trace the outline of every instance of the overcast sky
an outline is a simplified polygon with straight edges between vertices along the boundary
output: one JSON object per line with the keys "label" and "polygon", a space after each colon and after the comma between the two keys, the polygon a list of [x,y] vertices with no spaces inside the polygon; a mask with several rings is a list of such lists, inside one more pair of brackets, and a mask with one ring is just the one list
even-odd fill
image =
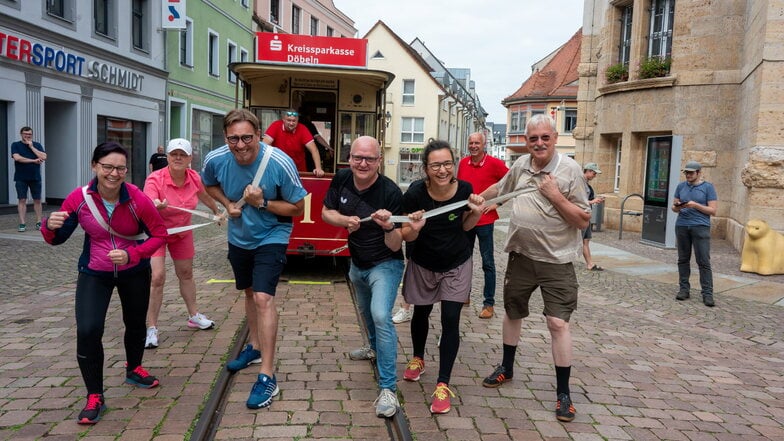
{"label": "overcast sky", "polygon": [[417,37],[449,68],[470,68],[482,105],[489,114],[488,121],[505,124],[507,110],[499,103],[502,99],[514,93],[531,74],[531,66],[567,41],[582,25],[583,0],[382,0],[333,0],[336,7],[354,20],[361,38],[378,19],[384,21],[400,38],[409,43]]}

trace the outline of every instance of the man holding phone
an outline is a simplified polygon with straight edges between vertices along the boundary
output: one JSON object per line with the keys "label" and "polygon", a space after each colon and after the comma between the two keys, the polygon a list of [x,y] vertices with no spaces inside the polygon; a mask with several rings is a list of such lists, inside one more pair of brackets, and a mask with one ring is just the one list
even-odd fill
{"label": "man holding phone", "polygon": [[693,247],[698,267],[701,290],[704,304],[709,307],[715,306],[713,295],[713,282],[710,258],[710,216],[716,215],[717,207],[717,194],[713,185],[703,180],[701,169],[701,164],[695,161],[688,161],[684,167],[683,171],[686,181],[679,183],[675,192],[672,210],[678,214],[675,229],[678,255],[679,289],[676,300],[683,301],[690,297],[690,269],[691,251]]}

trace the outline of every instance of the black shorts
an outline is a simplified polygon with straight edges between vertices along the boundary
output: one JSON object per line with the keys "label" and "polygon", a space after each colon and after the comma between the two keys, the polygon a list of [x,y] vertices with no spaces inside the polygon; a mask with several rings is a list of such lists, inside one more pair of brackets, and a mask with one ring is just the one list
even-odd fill
{"label": "black shorts", "polygon": [[252,287],[254,292],[262,292],[274,296],[279,279],[286,262],[286,244],[274,244],[264,245],[251,250],[245,249],[229,244],[228,258],[234,272],[236,289],[241,290]]}

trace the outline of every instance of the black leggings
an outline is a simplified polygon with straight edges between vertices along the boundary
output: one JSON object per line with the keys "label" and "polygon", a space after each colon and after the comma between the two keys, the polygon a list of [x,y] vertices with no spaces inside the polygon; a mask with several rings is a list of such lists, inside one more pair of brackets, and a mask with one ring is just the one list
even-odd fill
{"label": "black leggings", "polygon": [[[439,350],[439,371],[437,383],[443,382],[449,384],[452,370],[460,345],[459,333],[460,315],[463,306],[463,302],[441,301],[441,316],[442,332]],[[432,305],[414,305],[414,312],[410,327],[412,339],[414,356],[424,359],[425,347],[429,329],[429,317],[433,309]]]}
{"label": "black leggings", "polygon": [[128,275],[118,278],[102,277],[80,273],[77,282],[75,301],[75,313],[77,329],[77,359],[88,394],[103,393],[103,376],[104,354],[102,339],[104,332],[106,315],[114,288],[117,288],[121,303],[123,319],[125,326],[124,343],[127,362],[127,372],[142,364],[146,334],[146,316],[149,302],[151,273],[149,268]]}

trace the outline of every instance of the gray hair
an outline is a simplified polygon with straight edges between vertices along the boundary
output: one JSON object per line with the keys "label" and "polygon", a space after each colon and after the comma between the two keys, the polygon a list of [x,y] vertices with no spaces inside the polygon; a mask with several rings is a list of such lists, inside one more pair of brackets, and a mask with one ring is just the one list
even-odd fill
{"label": "gray hair", "polygon": [[556,127],[556,123],[554,119],[549,116],[545,114],[536,114],[527,122],[525,135],[527,136],[530,129],[536,127],[547,125],[553,133],[557,133]]}

